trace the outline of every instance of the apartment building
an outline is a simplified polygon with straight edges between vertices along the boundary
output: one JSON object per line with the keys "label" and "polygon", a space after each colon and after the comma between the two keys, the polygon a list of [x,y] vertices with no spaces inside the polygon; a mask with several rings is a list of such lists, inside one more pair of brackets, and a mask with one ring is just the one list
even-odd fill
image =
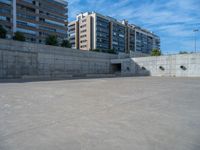
{"label": "apartment building", "polygon": [[[99,49],[105,51],[110,49],[114,49],[119,52],[125,52],[125,38],[124,40],[125,34],[125,25],[122,24],[113,18],[104,16],[100,14],[92,12],[85,12],[87,13],[82,13],[78,15],[76,21],[70,22],[68,27],[69,29],[69,36],[71,44],[74,45],[74,42],[75,42],[76,47],[74,48],[85,50]],[[74,33],[76,36],[77,41],[74,41],[74,37]],[[76,28],[72,27],[73,25],[74,27],[76,23]],[[71,33],[71,27],[73,31]]]}
{"label": "apartment building", "polygon": [[92,16],[88,15],[90,14],[85,14],[83,15],[81,14],[77,16],[78,21],[78,25],[77,29],[79,29],[77,35],[79,40],[76,42],[79,42],[79,47],[83,50],[88,50],[92,49],[93,45],[92,44],[93,35],[92,37],[93,29],[93,20]]}
{"label": "apartment building", "polygon": [[149,54],[151,53],[152,49],[160,49],[160,38],[156,35],[149,31],[138,26],[131,24],[131,25],[126,23],[124,21],[121,23],[126,24],[127,28],[127,51],[132,52],[139,52],[147,54]]}
{"label": "apartment building", "polygon": [[[126,53],[134,52],[135,51],[143,53],[150,54],[153,48],[157,48],[160,49],[160,41],[159,37],[152,33],[148,31],[137,26],[128,24],[128,21],[124,21],[120,22],[112,17],[104,16],[100,14],[93,12],[88,12],[84,13],[78,14],[75,21],[69,23],[69,28],[72,28],[73,30],[71,33],[69,29],[69,33],[70,43],[73,45],[77,45],[73,48],[84,50],[90,50],[99,49],[103,51],[106,51],[112,49],[116,52],[119,53],[119,52]],[[74,40],[74,35],[76,36],[76,40]]]}
{"label": "apartment building", "polygon": [[66,1],[62,0],[0,0],[0,24],[8,31],[7,38],[12,38],[15,32],[19,31],[20,32],[24,33],[26,40],[26,41],[30,42],[41,43],[45,43],[45,40],[47,36],[51,35],[55,35],[57,36],[60,43],[63,39],[67,38],[68,12],[68,4]]}
{"label": "apartment building", "polygon": [[13,26],[12,22],[13,16],[12,17],[13,12],[12,5],[12,1],[10,0],[0,0],[0,25],[4,25],[3,26],[7,31],[7,37],[10,38],[12,37]]}
{"label": "apartment building", "polygon": [[70,43],[73,49],[78,49],[79,47],[79,40],[78,36],[79,28],[79,23],[75,21],[74,22],[70,22],[68,25],[68,34],[71,36],[69,37]]}
{"label": "apartment building", "polygon": [[126,52],[126,35],[127,37],[126,30],[126,26],[122,25],[120,22],[114,21],[112,22],[111,23],[111,30],[110,28],[111,34],[111,47],[109,48],[116,50],[118,52]]}

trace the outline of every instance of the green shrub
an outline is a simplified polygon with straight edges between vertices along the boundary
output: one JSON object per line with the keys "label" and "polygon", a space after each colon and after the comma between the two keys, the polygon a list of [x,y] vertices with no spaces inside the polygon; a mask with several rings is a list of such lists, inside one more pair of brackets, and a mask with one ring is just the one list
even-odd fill
{"label": "green shrub", "polygon": [[117,54],[116,53],[114,49],[110,49],[106,51],[108,52],[107,53],[113,54]]}
{"label": "green shrub", "polygon": [[161,56],[161,51],[158,49],[153,49],[151,53],[151,56]]}
{"label": "green shrub", "polygon": [[46,40],[46,45],[49,45],[58,46],[58,43],[57,36],[53,35],[51,35],[47,37]]}
{"label": "green shrub", "polygon": [[0,38],[4,38],[5,40],[7,32],[3,27],[4,26],[0,25]]}
{"label": "green shrub", "polygon": [[69,41],[70,40],[63,40],[61,44],[61,47],[71,48],[72,47]]}
{"label": "green shrub", "polygon": [[188,52],[186,51],[180,51],[179,54],[188,54]]}
{"label": "green shrub", "polygon": [[94,49],[90,51],[98,52],[101,52],[101,50],[99,49]]}
{"label": "green shrub", "polygon": [[14,40],[21,41],[25,41],[25,37],[23,33],[19,32],[16,32],[13,38]]}

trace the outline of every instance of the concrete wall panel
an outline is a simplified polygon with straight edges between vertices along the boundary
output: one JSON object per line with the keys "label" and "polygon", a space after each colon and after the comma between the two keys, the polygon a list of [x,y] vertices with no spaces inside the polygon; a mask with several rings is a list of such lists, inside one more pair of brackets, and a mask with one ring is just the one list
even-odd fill
{"label": "concrete wall panel", "polygon": [[114,59],[118,57],[115,55],[100,53],[84,51],[76,50],[65,48],[36,44],[32,44],[24,42],[20,42],[9,40],[5,40],[1,39],[0,42],[0,79],[17,78],[22,78],[25,76],[34,76],[43,77],[41,76],[50,77],[57,77],[79,76],[89,74],[111,74],[111,69],[110,59]]}
{"label": "concrete wall panel", "polygon": [[[187,77],[200,77],[200,55],[198,52],[197,54],[173,55],[168,56],[152,57],[145,57],[126,59],[122,59],[122,74],[126,74],[129,73],[129,74],[134,75],[147,75],[147,73],[152,76],[168,76]],[[126,71],[127,66],[131,68],[129,72]],[[127,62],[132,61],[131,65]]]}

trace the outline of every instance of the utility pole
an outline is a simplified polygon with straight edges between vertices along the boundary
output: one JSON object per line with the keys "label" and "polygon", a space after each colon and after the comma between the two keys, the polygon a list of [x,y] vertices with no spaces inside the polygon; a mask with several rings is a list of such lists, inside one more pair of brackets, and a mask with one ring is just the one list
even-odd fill
{"label": "utility pole", "polygon": [[195,42],[194,40],[195,53],[197,52],[197,45],[196,47],[197,39],[197,33],[199,30],[200,29],[195,29],[193,30],[194,34],[194,36],[195,40],[194,38]]}

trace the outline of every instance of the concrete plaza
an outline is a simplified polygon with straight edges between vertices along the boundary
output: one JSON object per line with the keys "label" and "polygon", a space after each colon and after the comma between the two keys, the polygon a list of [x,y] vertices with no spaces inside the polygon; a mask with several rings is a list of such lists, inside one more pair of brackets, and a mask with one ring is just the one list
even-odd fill
{"label": "concrete plaza", "polygon": [[200,78],[193,78],[139,77],[133,78],[129,78],[86,79],[78,80],[72,80],[14,83],[0,83],[0,150],[200,150]]}

